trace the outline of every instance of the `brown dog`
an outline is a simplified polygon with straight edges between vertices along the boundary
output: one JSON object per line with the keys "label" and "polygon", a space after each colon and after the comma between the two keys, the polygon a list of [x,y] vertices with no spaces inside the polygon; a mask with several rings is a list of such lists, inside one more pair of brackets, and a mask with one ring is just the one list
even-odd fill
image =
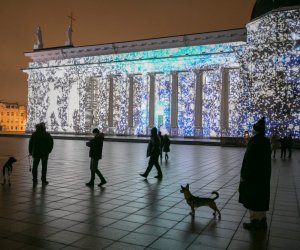
{"label": "brown dog", "polygon": [[220,220],[221,219],[221,215],[219,209],[218,209],[214,200],[216,200],[219,196],[218,192],[214,191],[211,193],[216,195],[216,197],[214,198],[202,198],[194,196],[193,196],[189,190],[189,184],[187,184],[186,187],[181,186],[181,188],[180,192],[183,193],[187,203],[191,208],[192,212],[190,213],[193,217],[195,214],[195,208],[203,206],[209,206],[212,210],[213,208],[214,212],[213,215],[216,216],[216,212],[218,212],[218,216]]}

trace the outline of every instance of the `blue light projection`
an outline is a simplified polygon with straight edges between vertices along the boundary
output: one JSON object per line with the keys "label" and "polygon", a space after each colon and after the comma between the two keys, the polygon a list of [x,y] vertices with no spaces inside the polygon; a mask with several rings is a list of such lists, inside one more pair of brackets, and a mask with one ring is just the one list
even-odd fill
{"label": "blue light projection", "polygon": [[133,104],[133,117],[134,134],[137,135],[142,135],[147,133],[148,117],[148,89],[147,80],[146,76],[138,75],[134,77],[134,83]]}
{"label": "blue light projection", "polygon": [[243,89],[248,91],[241,98],[240,103],[245,116],[240,115],[239,124],[243,124],[249,129],[251,126],[259,117],[264,116],[267,118],[267,135],[276,130],[282,136],[290,133],[299,138],[300,110],[299,106],[300,100],[300,73],[299,67],[300,63],[300,55],[295,46],[298,41],[292,40],[299,36],[300,32],[299,20],[300,10],[296,10],[280,11],[273,12],[247,25],[248,37],[247,45],[238,53],[241,71],[241,78],[243,82]]}
{"label": "blue light projection", "polygon": [[193,136],[194,134],[194,124],[195,102],[195,77],[193,73],[192,72],[184,73],[186,72],[182,73],[179,73],[178,76],[178,124],[179,132],[178,134],[182,136]]}
{"label": "blue light projection", "polygon": [[221,135],[220,123],[221,93],[221,85],[220,72],[212,71],[207,71],[205,76],[206,80],[204,84],[203,97],[203,118],[202,116],[203,124],[203,135],[206,137],[220,137]]}
{"label": "blue light projection", "polygon": [[[203,136],[208,137],[233,136],[241,137],[246,129],[251,131],[252,124],[263,115],[267,118],[267,135],[276,129],[283,135],[288,131],[299,138],[300,110],[300,57],[299,42],[300,32],[299,9],[272,12],[247,25],[247,42],[236,42],[143,51],[119,54],[104,55],[39,62],[31,62],[27,71],[28,75],[28,108],[27,131],[32,131],[38,122],[44,121],[50,131],[59,132],[86,133],[96,126],[105,132],[112,131],[117,134],[128,134],[143,135],[147,134],[149,122],[149,80],[148,73],[155,73],[155,103],[154,122],[155,126],[164,127],[170,132],[172,107],[172,81],[171,72],[178,72],[178,136],[193,136],[195,119],[195,94],[196,79],[194,70],[204,69],[202,118]],[[228,127],[226,134],[221,128],[221,110],[222,68],[229,68],[229,110]],[[129,74],[133,76],[133,127],[129,128],[128,122],[129,102]],[[109,129],[109,109],[110,77],[113,77],[113,126]]]}
{"label": "blue light projection", "polygon": [[170,130],[170,118],[171,96],[171,88],[170,75],[162,74],[158,74],[156,75],[155,88],[155,116],[154,123],[156,127],[160,128],[164,128],[168,129],[169,132]]}

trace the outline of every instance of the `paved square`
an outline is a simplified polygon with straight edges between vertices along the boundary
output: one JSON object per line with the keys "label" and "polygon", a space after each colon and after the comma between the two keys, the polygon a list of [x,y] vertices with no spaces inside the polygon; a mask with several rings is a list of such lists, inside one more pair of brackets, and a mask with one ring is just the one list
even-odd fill
{"label": "paved square", "polygon": [[[161,163],[164,178],[160,181],[155,179],[156,171],[154,167],[147,180],[139,176],[147,167],[146,150],[147,145],[143,143],[128,143],[104,142],[103,158],[99,163],[99,168],[107,180],[105,187],[100,188],[96,185],[92,190],[84,185],[90,178],[88,151],[84,141],[56,139],[54,149],[48,162],[48,177],[49,185],[44,187],[39,183],[35,188],[33,185],[27,155],[28,138],[0,138],[0,160],[1,168],[10,154],[20,160],[14,165],[12,186],[0,186],[0,249],[9,249],[123,249],[199,249],[203,250],[224,249],[260,249],[279,250],[300,249],[300,212],[299,208],[300,198],[300,152],[295,150],[291,160],[284,161],[280,159],[272,160],[271,208],[268,214],[268,228],[266,232],[259,231],[252,233],[245,230],[240,225],[249,218],[247,212],[238,201],[238,191],[239,173],[245,148],[228,148],[213,146],[171,145],[170,161]],[[179,190],[180,186],[189,183],[191,192],[197,196],[210,196],[211,191],[218,190],[220,197],[216,201],[222,215],[222,220],[215,219],[210,209],[206,207],[197,208],[194,220],[189,214],[190,210]],[[41,166],[39,166],[39,179],[41,172]]]}

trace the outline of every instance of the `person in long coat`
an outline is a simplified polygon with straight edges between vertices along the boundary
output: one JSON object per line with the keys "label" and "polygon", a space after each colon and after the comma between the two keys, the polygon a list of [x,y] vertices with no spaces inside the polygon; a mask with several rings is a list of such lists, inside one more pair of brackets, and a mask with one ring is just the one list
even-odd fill
{"label": "person in long coat", "polygon": [[168,154],[170,151],[170,140],[167,134],[165,134],[163,138],[163,152],[165,152],[165,160],[167,161],[169,157]]}
{"label": "person in long coat", "polygon": [[40,160],[42,163],[42,174],[41,176],[42,184],[46,185],[50,182],[47,181],[47,171],[48,157],[51,152],[52,152],[53,146],[53,139],[51,135],[47,132],[46,133],[46,128],[45,123],[41,123],[36,125],[36,130],[31,136],[29,142],[29,155],[32,155],[33,159],[33,165],[32,169],[33,183],[34,185],[37,184],[37,177],[38,174],[37,171]]}
{"label": "person in long coat", "polygon": [[96,129],[93,129],[94,138],[85,144],[90,148],[89,153],[89,157],[91,158],[90,163],[90,168],[91,176],[90,181],[85,185],[93,188],[94,184],[95,176],[97,174],[101,181],[99,185],[97,186],[101,186],[107,183],[106,179],[104,177],[101,173],[98,168],[98,163],[101,158],[102,160],[102,152],[103,148],[104,134],[100,132],[98,128],[94,128]]}
{"label": "person in long coat", "polygon": [[266,229],[267,227],[266,213],[269,209],[270,193],[271,162],[271,152],[270,141],[265,136],[265,119],[263,116],[253,127],[254,136],[249,141],[243,160],[242,167],[240,173],[239,198],[239,202],[243,204],[250,212],[250,223],[244,223],[243,227],[249,230]]}
{"label": "person in long coat", "polygon": [[147,151],[147,157],[151,157],[149,159],[147,170],[142,174],[139,175],[147,179],[148,174],[149,174],[153,167],[153,165],[155,166],[157,170],[157,175],[154,177],[160,179],[163,177],[161,169],[158,161],[160,154],[161,151],[160,146],[160,140],[157,133],[157,128],[155,127],[154,126],[151,130],[151,136],[150,140],[148,144]]}

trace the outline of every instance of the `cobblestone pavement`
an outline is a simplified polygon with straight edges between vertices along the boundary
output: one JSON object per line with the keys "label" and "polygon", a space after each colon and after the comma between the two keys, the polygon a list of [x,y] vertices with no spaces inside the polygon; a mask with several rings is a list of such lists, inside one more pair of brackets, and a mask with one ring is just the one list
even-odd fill
{"label": "cobblestone pavement", "polygon": [[[271,209],[268,213],[268,230],[250,233],[242,228],[242,223],[248,220],[248,213],[238,202],[238,192],[239,172],[245,148],[228,148],[213,146],[171,145],[170,161],[161,163],[164,178],[160,181],[153,177],[157,174],[154,168],[146,180],[139,176],[147,167],[146,150],[147,145],[142,143],[128,143],[104,142],[103,158],[99,163],[99,168],[107,180],[107,184],[103,187],[88,188],[84,184],[90,180],[88,149],[83,141],[56,139],[54,149],[50,157],[48,167],[48,186],[33,186],[27,155],[28,138],[0,138],[0,164],[3,165],[10,154],[19,160],[14,166],[11,186],[0,186],[0,249],[55,249],[131,249],[191,249],[211,250],[216,249],[250,249],[257,250],[261,249],[278,250],[300,249],[300,218],[299,214],[300,182],[300,151],[294,151],[291,160],[272,159]],[[179,192],[180,186],[189,183],[191,192],[197,196],[210,196],[212,191],[218,190],[220,197],[216,201],[222,215],[222,219],[214,218],[210,209],[206,207],[197,208],[194,219],[189,215],[190,209],[184,199],[183,194]],[[39,177],[41,168],[39,165]]]}

